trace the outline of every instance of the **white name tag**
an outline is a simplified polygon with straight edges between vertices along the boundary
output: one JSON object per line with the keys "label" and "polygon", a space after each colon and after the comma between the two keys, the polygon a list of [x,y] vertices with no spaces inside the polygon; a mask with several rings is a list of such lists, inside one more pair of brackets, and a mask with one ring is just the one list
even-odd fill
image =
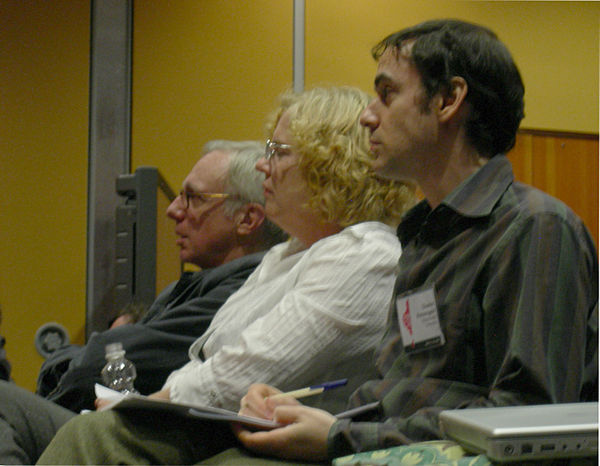
{"label": "white name tag", "polygon": [[405,351],[410,353],[436,347],[442,346],[445,342],[444,336],[441,330],[433,287],[427,289],[418,291],[412,293],[397,297],[396,302],[396,310],[398,317],[400,329]]}

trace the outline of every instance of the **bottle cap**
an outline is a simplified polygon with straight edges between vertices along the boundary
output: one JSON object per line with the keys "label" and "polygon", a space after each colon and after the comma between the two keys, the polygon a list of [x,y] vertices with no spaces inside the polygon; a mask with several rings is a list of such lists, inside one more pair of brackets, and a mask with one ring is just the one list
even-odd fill
{"label": "bottle cap", "polygon": [[106,355],[123,351],[122,343],[120,342],[114,342],[116,343],[111,343],[106,345],[105,348]]}

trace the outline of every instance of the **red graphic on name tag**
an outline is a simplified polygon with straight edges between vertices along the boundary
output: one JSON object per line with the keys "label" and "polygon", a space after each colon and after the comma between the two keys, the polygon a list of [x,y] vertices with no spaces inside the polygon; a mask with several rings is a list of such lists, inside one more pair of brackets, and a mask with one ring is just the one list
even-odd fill
{"label": "red graphic on name tag", "polygon": [[[413,334],[409,304],[409,300],[407,298],[406,303],[406,309],[402,317],[402,321],[404,325],[408,331],[410,336],[411,336],[412,338]],[[412,340],[412,347],[414,348],[415,344],[414,341],[414,337]]]}

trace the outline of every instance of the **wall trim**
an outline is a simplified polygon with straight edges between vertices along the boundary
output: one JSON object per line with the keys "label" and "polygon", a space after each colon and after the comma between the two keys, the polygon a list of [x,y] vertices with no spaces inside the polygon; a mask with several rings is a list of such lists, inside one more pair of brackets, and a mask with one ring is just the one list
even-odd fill
{"label": "wall trim", "polygon": [[568,138],[599,140],[599,134],[597,133],[571,132],[567,131],[545,130],[537,129],[521,128],[518,130],[518,134],[523,134],[537,136],[547,137]]}

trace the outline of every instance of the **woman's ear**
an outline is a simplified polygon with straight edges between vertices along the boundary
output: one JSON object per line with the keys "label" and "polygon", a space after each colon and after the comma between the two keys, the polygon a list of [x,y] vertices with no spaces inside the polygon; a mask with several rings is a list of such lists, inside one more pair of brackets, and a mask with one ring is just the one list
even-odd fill
{"label": "woman's ear", "polygon": [[238,235],[250,235],[259,229],[263,223],[266,217],[263,205],[255,203],[247,203],[235,213],[236,229]]}
{"label": "woman's ear", "polygon": [[443,94],[439,109],[439,117],[441,122],[447,122],[457,115],[464,106],[463,104],[465,101],[468,90],[468,85],[463,77],[453,77],[450,81],[450,88]]}

